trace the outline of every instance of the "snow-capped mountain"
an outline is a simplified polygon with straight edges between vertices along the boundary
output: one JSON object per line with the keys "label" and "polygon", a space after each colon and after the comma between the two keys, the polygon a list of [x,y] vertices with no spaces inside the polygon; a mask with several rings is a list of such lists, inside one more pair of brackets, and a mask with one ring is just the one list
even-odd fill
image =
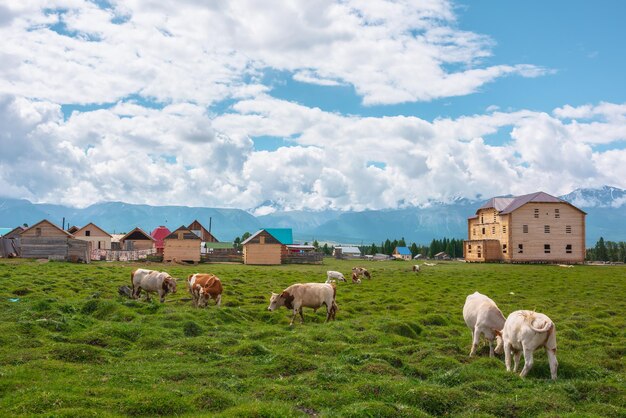
{"label": "snow-capped mountain", "polygon": [[600,188],[579,188],[566,195],[560,197],[560,198],[567,201],[580,208],[618,208],[626,204],[626,190],[621,189],[609,186],[604,186]]}

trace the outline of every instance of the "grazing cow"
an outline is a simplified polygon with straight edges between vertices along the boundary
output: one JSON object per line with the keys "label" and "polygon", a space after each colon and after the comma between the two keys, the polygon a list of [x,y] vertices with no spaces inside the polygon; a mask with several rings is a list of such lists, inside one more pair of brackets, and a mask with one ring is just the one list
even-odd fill
{"label": "grazing cow", "polygon": [[221,306],[221,297],[223,290],[221,280],[216,276],[212,274],[205,274],[197,273],[195,274],[189,275],[187,280],[189,293],[191,293],[194,306],[199,307],[207,306],[209,298],[215,300],[217,307]]}
{"label": "grazing cow", "polygon": [[357,273],[353,272],[352,271],[351,279],[353,284],[359,284],[361,283],[361,279],[358,277]]}
{"label": "grazing cow", "polygon": [[355,267],[353,268],[352,269],[352,273],[357,275],[357,277],[364,276],[369,279],[371,279],[371,275],[368,270],[362,267]]}
{"label": "grazing cow", "polygon": [[150,302],[150,293],[154,292],[158,293],[161,302],[165,302],[165,296],[169,293],[176,293],[176,281],[167,273],[144,269],[136,269],[131,272],[132,296],[135,299],[139,298],[142,288],[146,293],[146,300]]}
{"label": "grazing cow", "polygon": [[304,321],[302,310],[303,307],[310,307],[315,311],[323,305],[325,305],[327,310],[326,323],[331,319],[334,320],[338,308],[335,301],[336,295],[336,285],[333,283],[306,283],[291,285],[279,294],[273,293],[270,299],[269,311],[273,311],[281,306],[285,307],[293,310],[293,315],[291,319],[290,326],[292,325],[297,314],[300,313],[301,323]]}
{"label": "grazing cow", "polygon": [[420,272],[420,266],[416,264],[417,265],[413,265],[412,270],[413,272],[418,273]]}
{"label": "grazing cow", "polygon": [[495,352],[499,354],[502,352],[502,348],[503,342],[501,332],[505,323],[505,318],[502,313],[493,300],[488,297],[477,292],[467,296],[463,311],[463,315],[465,322],[472,333],[472,347],[470,352],[470,356],[474,355],[480,339],[481,332],[489,342],[490,353],[490,357],[494,357],[493,339],[497,341]]}
{"label": "grazing cow", "polygon": [[346,282],[346,280],[342,273],[341,273],[337,271],[327,271],[327,278],[326,283],[330,283],[331,280],[334,279]]}
{"label": "grazing cow", "polygon": [[557,348],[556,339],[556,329],[555,325],[550,318],[543,314],[532,311],[524,310],[520,310],[511,313],[506,320],[503,331],[502,336],[504,344],[505,358],[505,362],[507,371],[511,371],[511,356],[514,355],[514,366],[513,371],[517,372],[520,357],[523,351],[525,364],[520,374],[524,378],[533,366],[533,354],[536,349],[542,346],[546,348],[550,369],[551,377],[554,381],[557,377],[557,373],[558,363],[556,355]]}

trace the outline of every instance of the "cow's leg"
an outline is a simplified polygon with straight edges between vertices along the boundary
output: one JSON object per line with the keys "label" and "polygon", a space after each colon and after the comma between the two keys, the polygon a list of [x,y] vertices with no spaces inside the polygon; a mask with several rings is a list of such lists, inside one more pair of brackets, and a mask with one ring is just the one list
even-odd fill
{"label": "cow's leg", "polygon": [[520,351],[516,351],[514,354],[514,367],[513,371],[516,372],[517,372],[521,356],[522,352]]}
{"label": "cow's leg", "polygon": [[532,367],[534,362],[533,354],[533,350],[528,349],[525,346],[523,351],[525,364],[520,374],[521,377],[525,377]]}
{"label": "cow's leg", "polygon": [[557,362],[556,352],[556,348],[554,349],[546,349],[546,350],[548,357],[550,367],[551,377],[554,380],[556,380],[557,376],[558,360]]}
{"label": "cow's leg", "polygon": [[298,310],[300,317],[301,323],[303,323],[304,322],[303,311],[301,306]]}
{"label": "cow's leg", "polygon": [[505,356],[505,363],[506,369],[507,371],[511,371],[511,362],[512,348],[510,344],[505,344],[504,348]]}
{"label": "cow's leg", "polygon": [[166,292],[160,291],[158,293],[160,297],[160,302],[163,303],[164,303],[166,294]]}
{"label": "cow's leg", "polygon": [[220,307],[221,305],[221,301],[222,295],[220,294],[215,298],[216,302],[216,306]]}
{"label": "cow's leg", "polygon": [[151,301],[150,292],[146,291],[145,290],[146,297],[146,301],[150,302]]}
{"label": "cow's leg", "polygon": [[329,306],[329,304],[325,302],[324,304],[325,304],[327,311],[326,321],[324,322],[329,322],[330,318],[332,314],[332,302]]}
{"label": "cow's leg", "polygon": [[495,355],[494,353],[493,340],[488,340],[489,347],[490,351],[490,356],[492,359]]}
{"label": "cow's leg", "polygon": [[480,337],[480,330],[477,325],[473,331],[473,335],[472,346],[470,353],[470,356],[473,356],[475,354],[477,346],[478,346]]}
{"label": "cow's leg", "polygon": [[138,285],[137,289],[133,283],[133,289],[132,293],[133,299],[138,299],[140,296],[141,289]]}
{"label": "cow's leg", "polygon": [[297,310],[294,306],[293,313],[290,323],[290,326],[292,326],[296,316],[298,312],[298,308]]}

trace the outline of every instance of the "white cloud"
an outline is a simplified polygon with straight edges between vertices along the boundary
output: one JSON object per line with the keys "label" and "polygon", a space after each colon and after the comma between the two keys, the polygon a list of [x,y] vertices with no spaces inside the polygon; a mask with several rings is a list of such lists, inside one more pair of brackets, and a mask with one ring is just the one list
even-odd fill
{"label": "white cloud", "polygon": [[166,103],[188,101],[207,105],[240,94],[254,77],[269,69],[291,72],[296,81],[332,86],[351,83],[367,104],[390,104],[469,94],[500,77],[513,74],[529,78],[544,74],[546,70],[531,64],[481,65],[481,59],[490,56],[493,42],[486,36],[457,29],[452,5],[448,0],[359,1],[286,1],[267,7],[266,1],[246,0],[219,3],[148,1],[113,2],[111,8],[101,9],[93,2],[82,0],[25,3],[13,0],[0,13],[0,35],[3,39],[0,57],[0,83],[0,92],[62,103],[113,103],[132,94]]}

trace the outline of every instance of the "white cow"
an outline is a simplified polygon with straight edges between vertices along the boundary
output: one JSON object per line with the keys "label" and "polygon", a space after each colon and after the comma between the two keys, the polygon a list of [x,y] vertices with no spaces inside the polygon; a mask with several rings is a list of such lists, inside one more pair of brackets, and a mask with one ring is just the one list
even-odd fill
{"label": "white cow", "polygon": [[463,315],[465,322],[472,333],[472,347],[470,352],[470,356],[474,355],[480,339],[481,332],[489,342],[490,353],[490,357],[494,357],[493,339],[497,341],[495,352],[499,354],[502,352],[503,341],[501,336],[501,332],[505,323],[505,317],[492,299],[477,292],[467,296],[463,311]]}
{"label": "white cow", "polygon": [[551,377],[554,381],[557,377],[557,373],[558,363],[556,355],[557,348],[556,339],[556,329],[555,325],[550,318],[543,314],[532,311],[524,310],[520,310],[511,313],[506,320],[502,334],[504,345],[506,370],[511,371],[511,356],[514,355],[514,364],[513,371],[517,372],[520,357],[523,351],[525,364],[520,374],[524,378],[533,366],[533,354],[536,349],[540,347],[545,347],[550,367]]}
{"label": "white cow", "polygon": [[279,294],[273,293],[270,299],[269,311],[273,311],[281,306],[294,310],[290,325],[292,325],[297,314],[299,313],[301,318],[301,323],[303,323],[303,319],[302,307],[312,307],[315,311],[325,304],[327,311],[326,323],[331,319],[335,319],[336,312],[338,308],[335,301],[336,293],[336,285],[333,283],[328,284],[324,283],[306,283],[291,285]]}
{"label": "white cow", "polygon": [[416,264],[417,265],[413,265],[412,271],[416,273],[419,273],[420,271],[420,266]]}
{"label": "white cow", "polygon": [[346,280],[342,273],[341,273],[337,271],[327,271],[327,278],[326,283],[330,283],[333,279],[342,281],[346,282]]}
{"label": "white cow", "polygon": [[176,293],[176,281],[167,273],[144,269],[136,269],[131,272],[132,293],[132,297],[136,299],[139,297],[142,289],[146,292],[146,300],[150,301],[150,293],[155,292],[160,296],[160,301],[164,302],[167,293]]}

